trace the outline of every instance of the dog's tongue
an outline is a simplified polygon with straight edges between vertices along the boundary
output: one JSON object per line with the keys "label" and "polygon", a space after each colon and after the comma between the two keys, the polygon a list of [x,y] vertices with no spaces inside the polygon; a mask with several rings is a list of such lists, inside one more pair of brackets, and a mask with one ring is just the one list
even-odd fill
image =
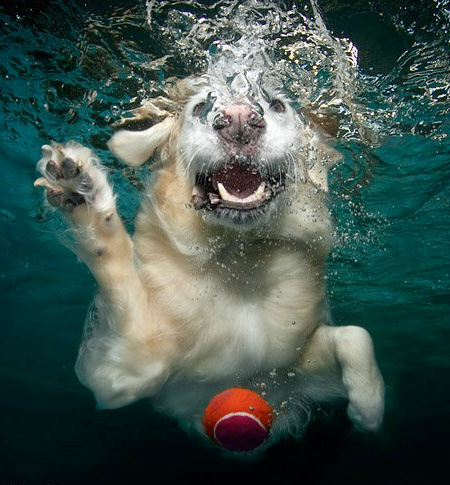
{"label": "dog's tongue", "polygon": [[216,190],[220,182],[230,194],[243,199],[254,193],[262,183],[262,177],[256,169],[249,166],[244,166],[235,164],[237,165],[225,165],[212,174],[212,180],[213,186]]}

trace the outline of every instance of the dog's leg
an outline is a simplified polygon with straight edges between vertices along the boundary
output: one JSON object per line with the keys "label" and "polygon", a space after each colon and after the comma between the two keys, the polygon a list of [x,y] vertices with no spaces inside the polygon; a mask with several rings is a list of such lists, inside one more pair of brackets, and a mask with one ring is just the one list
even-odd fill
{"label": "dog's leg", "polygon": [[46,188],[48,202],[55,207],[59,208],[72,224],[72,234],[75,240],[76,252],[84,259],[99,283],[101,292],[110,294],[121,278],[136,278],[137,274],[134,266],[131,240],[125,230],[116,210],[115,198],[104,171],[91,150],[74,142],[70,142],[65,145],[55,144],[43,146],[43,156],[37,166],[43,177],[36,180],[35,185]]}
{"label": "dog's leg", "polygon": [[115,198],[100,163],[91,150],[74,142],[63,145],[55,144],[43,146],[43,157],[37,165],[42,175],[34,184],[46,188],[49,203],[61,210],[71,223],[71,232],[75,240],[75,251],[85,261],[99,284],[99,295],[97,299],[96,322],[88,327],[77,364],[77,371],[81,380],[94,391],[101,406],[114,407],[126,404],[150,392],[163,380],[167,368],[165,362],[167,344],[161,337],[162,319],[155,316],[155,308],[150,308],[149,296],[142,283],[134,260],[133,245],[116,210]]}
{"label": "dog's leg", "polygon": [[377,431],[381,425],[384,411],[384,383],[375,358],[373,343],[369,333],[362,328],[354,326],[338,327],[321,326],[315,332],[310,339],[302,355],[302,370],[322,378],[337,376],[341,380],[348,396],[349,402],[347,413],[357,428],[369,431]]}

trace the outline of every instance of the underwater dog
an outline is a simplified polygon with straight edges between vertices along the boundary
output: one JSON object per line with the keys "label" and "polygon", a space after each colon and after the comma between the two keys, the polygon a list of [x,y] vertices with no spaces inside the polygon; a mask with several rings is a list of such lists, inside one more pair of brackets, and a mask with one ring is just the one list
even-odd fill
{"label": "underwater dog", "polygon": [[84,260],[98,283],[98,292],[88,318],[76,366],[77,377],[93,392],[100,408],[116,408],[146,397],[164,411],[201,430],[201,415],[211,396],[228,387],[240,386],[258,390],[272,406],[276,415],[271,439],[275,440],[284,433],[300,432],[306,423],[311,403],[347,398],[347,414],[358,429],[376,431],[381,425],[384,407],[384,384],[376,362],[372,340],[367,331],[357,326],[333,326],[326,298],[325,262],[333,241],[333,226],[327,206],[328,189],[327,172],[340,157],[314,123],[297,110],[277,86],[277,80],[256,69],[237,66],[231,75],[221,76],[215,72],[174,82],[167,96],[149,100],[135,114],[153,121],[149,128],[139,131],[119,129],[108,144],[112,152],[127,164],[137,167],[150,159],[154,165],[136,220],[132,238],[127,232],[117,211],[116,197],[98,158],[90,149],[75,142],[45,144],[38,169],[42,175],[34,184],[45,188],[48,202],[65,215],[72,229],[77,254]]}

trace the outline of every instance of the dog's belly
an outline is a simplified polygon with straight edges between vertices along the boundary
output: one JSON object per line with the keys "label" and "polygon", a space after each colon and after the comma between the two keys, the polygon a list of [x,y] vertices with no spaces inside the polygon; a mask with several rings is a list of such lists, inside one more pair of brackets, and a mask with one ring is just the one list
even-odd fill
{"label": "dog's belly", "polygon": [[280,324],[276,330],[273,322],[269,322],[263,308],[259,307],[256,303],[239,303],[229,304],[226,309],[222,303],[217,305],[210,305],[203,316],[206,325],[201,331],[190,349],[186,349],[184,356],[181,360],[181,370],[196,379],[210,379],[225,378],[239,374],[244,376],[259,370],[266,370],[275,366],[287,366],[295,359],[295,350],[299,345],[299,338],[295,335],[289,345],[279,349],[273,345],[275,338],[282,339],[284,333]]}
{"label": "dog's belly", "polygon": [[300,354],[305,342],[319,324],[323,322],[326,309],[322,294],[315,292],[307,292],[299,293],[299,282],[287,277],[261,296],[251,299],[244,299],[235,294],[226,293],[210,295],[205,287],[202,303],[196,307],[196,314],[191,323],[191,335],[180,347],[178,364],[180,373],[189,378],[204,380],[235,378],[239,375],[244,378],[256,372],[266,372],[276,368],[287,368],[298,365],[300,361]]}
{"label": "dog's belly", "polygon": [[[144,246],[142,238],[139,245],[141,261],[148,261],[141,268],[150,286],[158,289],[158,298],[152,301],[166,318],[169,324],[168,335],[174,335],[176,341],[168,379],[153,398],[156,406],[186,421],[201,417],[204,408],[213,395],[228,387],[243,386],[265,392],[272,403],[281,403],[290,398],[298,402],[299,388],[304,396],[305,384],[300,367],[301,354],[306,342],[316,327],[328,320],[324,289],[322,261],[312,261],[305,249],[280,240],[248,242],[243,248],[242,243],[231,244],[201,265],[172,257],[167,245],[157,245],[150,241]],[[155,238],[154,229],[149,235]]]}

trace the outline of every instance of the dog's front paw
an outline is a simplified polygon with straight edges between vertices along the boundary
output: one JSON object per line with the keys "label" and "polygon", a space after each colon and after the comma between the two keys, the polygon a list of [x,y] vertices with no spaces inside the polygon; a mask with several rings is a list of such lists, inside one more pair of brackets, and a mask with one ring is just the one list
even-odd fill
{"label": "dog's front paw", "polygon": [[37,166],[42,176],[35,181],[34,186],[43,186],[46,190],[48,202],[53,206],[61,209],[69,214],[77,207],[83,204],[89,205],[97,211],[104,212],[114,209],[115,203],[113,193],[109,185],[105,174],[99,162],[90,149],[72,141],[64,145],[54,143],[42,147],[43,155]]}

